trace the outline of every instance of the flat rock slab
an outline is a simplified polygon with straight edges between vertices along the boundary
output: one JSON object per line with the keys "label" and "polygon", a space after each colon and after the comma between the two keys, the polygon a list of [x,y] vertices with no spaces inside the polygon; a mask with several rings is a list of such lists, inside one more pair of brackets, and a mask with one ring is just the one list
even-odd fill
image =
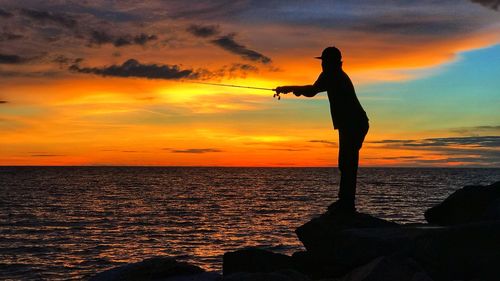
{"label": "flat rock slab", "polygon": [[156,257],[143,260],[141,262],[129,264],[101,272],[90,278],[89,281],[136,281],[161,280],[176,276],[193,275],[204,273],[204,270],[198,267],[185,262],[177,262],[174,258],[166,257]]}
{"label": "flat rock slab", "polygon": [[228,276],[224,276],[224,281],[310,281],[312,280],[305,275],[293,270],[279,270],[281,271],[269,272],[255,272],[253,273],[243,272],[232,274]]}
{"label": "flat rock slab", "polygon": [[223,272],[224,276],[239,272],[248,272],[246,273],[259,272],[264,273],[293,268],[292,257],[253,247],[225,253],[223,257]]}
{"label": "flat rock slab", "polygon": [[222,281],[223,279],[221,274],[214,272],[204,272],[204,273],[186,275],[174,276],[176,277],[171,277],[164,279],[160,279],[154,281]]}
{"label": "flat rock slab", "polygon": [[342,278],[336,280],[339,281],[415,281],[433,281],[413,259],[406,257],[401,258],[396,256],[390,256],[388,257],[379,257],[364,265],[357,268]]}
{"label": "flat rock slab", "polygon": [[446,227],[439,230],[424,234],[416,238],[414,257],[430,274],[435,280],[500,280],[500,221],[485,222]]}
{"label": "flat rock slab", "polygon": [[454,192],[441,203],[431,208],[425,212],[425,218],[429,223],[443,225],[450,225],[463,224],[482,221],[493,220],[500,220],[500,182],[495,183],[487,186],[467,186]]}
{"label": "flat rock slab", "polygon": [[357,212],[353,214],[333,213],[334,214],[327,213],[315,218],[295,230],[296,234],[307,250],[312,253],[322,256],[329,256],[333,251],[335,247],[336,235],[341,231],[356,228],[373,228],[394,227],[398,227],[398,224],[374,217],[370,215]]}
{"label": "flat rock slab", "polygon": [[380,228],[360,228],[343,230],[336,234],[335,248],[333,250],[333,254],[331,258],[336,264],[348,267],[353,267],[361,265],[381,256],[388,256],[397,253],[404,255],[410,255],[414,248],[414,242],[415,238],[426,233],[440,230],[443,227],[430,227],[422,225],[420,226],[384,227]]}

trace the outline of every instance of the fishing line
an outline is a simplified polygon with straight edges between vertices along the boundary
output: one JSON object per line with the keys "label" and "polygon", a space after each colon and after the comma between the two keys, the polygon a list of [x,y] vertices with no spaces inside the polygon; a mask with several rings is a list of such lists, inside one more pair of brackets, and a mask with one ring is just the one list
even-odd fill
{"label": "fishing line", "polygon": [[208,82],[190,81],[182,81],[185,82],[199,84],[211,85],[216,86],[222,86],[226,87],[243,88],[251,89],[264,90],[268,90],[275,91],[275,89],[270,88],[256,87],[246,86],[229,84],[213,83]]}
{"label": "fishing line", "polygon": [[[240,85],[228,84],[216,83],[204,82],[196,81],[192,81],[180,80],[183,82],[199,84],[216,86],[229,87],[238,88],[242,88],[260,90],[265,90],[276,91],[276,89],[260,87],[244,86]],[[272,96],[278,98],[278,100],[281,98],[279,93],[276,93]]]}

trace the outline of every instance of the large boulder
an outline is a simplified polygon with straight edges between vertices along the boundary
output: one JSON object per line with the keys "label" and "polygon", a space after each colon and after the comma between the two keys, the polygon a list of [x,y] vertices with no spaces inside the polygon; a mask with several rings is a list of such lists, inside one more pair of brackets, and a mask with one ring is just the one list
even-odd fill
{"label": "large boulder", "polygon": [[425,218],[429,223],[443,225],[452,225],[491,220],[500,220],[500,182],[495,183],[487,186],[468,186],[456,191],[447,198],[441,203],[431,208],[425,212]]}
{"label": "large boulder", "polygon": [[[296,229],[296,233],[300,240],[304,245],[307,251],[295,253],[293,257],[294,267],[304,273],[313,278],[330,278],[339,277],[350,271],[356,266],[364,263],[376,257],[390,252],[376,245],[378,239],[373,239],[372,247],[369,252],[355,244],[358,238],[364,241],[370,240],[364,235],[360,235],[360,232],[367,231],[377,232],[382,229],[388,229],[382,235],[389,233],[398,232],[399,225],[395,223],[380,219],[367,214],[358,213],[329,212],[313,219],[302,226]],[[375,248],[382,250],[380,251],[372,250]],[[371,244],[367,242],[365,245]]]}
{"label": "large boulder", "polygon": [[225,275],[223,280],[226,281],[312,281],[307,276],[303,274],[293,270],[287,269],[289,270],[281,270],[273,272],[255,272],[251,273],[247,272],[241,272],[232,274],[228,276]]}
{"label": "large boulder", "polygon": [[374,217],[370,215],[361,213],[346,214],[341,212],[335,213],[327,213],[315,218],[295,230],[296,234],[307,250],[316,256],[325,259],[330,257],[334,251],[339,232],[349,229],[360,228],[373,228],[396,227],[399,225],[398,224]]}
{"label": "large boulder", "polygon": [[117,267],[97,274],[89,279],[91,281],[137,281],[160,280],[170,278],[175,276],[196,275],[204,273],[204,270],[198,267],[185,262],[179,262],[172,258],[168,257],[155,257],[153,258],[146,259],[140,262]]}
{"label": "large boulder", "polygon": [[498,266],[500,262],[500,221],[491,221],[489,222],[473,223],[473,224],[444,227],[437,231],[429,232],[418,237],[415,242],[415,250],[414,257],[426,270],[435,280],[500,280],[500,269]]}
{"label": "large boulder", "polygon": [[202,273],[186,275],[178,275],[173,277],[169,277],[165,279],[156,279],[153,281],[222,281],[223,279],[222,275],[218,273],[214,272],[204,272]]}
{"label": "large boulder", "polygon": [[355,269],[342,278],[336,280],[339,281],[378,281],[382,280],[387,281],[431,281],[433,280],[429,277],[418,263],[412,259],[407,257],[391,256],[387,257],[379,257],[364,265]]}
{"label": "large boulder", "polygon": [[293,265],[296,270],[307,275],[309,277],[315,280],[317,279],[339,277],[344,275],[352,269],[352,268],[333,263],[327,259],[326,261],[321,259],[307,251],[298,251],[300,252],[295,252],[292,256]]}
{"label": "large boulder", "polygon": [[252,247],[243,249],[232,252],[226,252],[223,257],[223,274],[226,276],[238,272],[249,272],[247,273],[259,272],[264,273],[293,268],[292,257],[281,254],[275,253],[261,249]]}
{"label": "large boulder", "polygon": [[359,228],[342,230],[336,235],[335,246],[331,257],[335,264],[350,268],[365,264],[370,261],[378,257],[391,255],[395,253],[402,255],[409,256],[413,250],[414,246],[414,241],[416,237],[425,233],[434,231],[440,227],[431,227],[423,225],[416,225],[412,226],[391,227],[371,228]]}

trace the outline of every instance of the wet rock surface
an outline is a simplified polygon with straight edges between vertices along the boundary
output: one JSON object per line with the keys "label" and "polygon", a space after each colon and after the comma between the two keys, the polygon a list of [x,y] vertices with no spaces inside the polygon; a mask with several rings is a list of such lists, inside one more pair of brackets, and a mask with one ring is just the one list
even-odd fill
{"label": "wet rock surface", "polygon": [[223,255],[223,269],[224,275],[229,275],[236,272],[249,272],[247,273],[261,272],[266,273],[286,269],[290,269],[294,267],[292,263],[292,257],[256,248],[245,248],[247,249],[238,250],[234,252],[228,252]]}
{"label": "wet rock surface", "polygon": [[287,270],[280,270],[272,272],[251,272],[253,273],[246,272],[242,272],[225,275],[223,280],[228,281],[310,281],[311,279],[305,275],[297,271],[289,269]]}
{"label": "wet rock surface", "polygon": [[443,228],[436,231],[430,232],[418,237],[415,241],[415,248],[414,255],[416,259],[426,270],[432,276],[437,280],[500,280],[500,269],[498,266],[500,263],[500,220],[460,225]]}
{"label": "wet rock surface", "polygon": [[377,281],[381,280],[390,281],[428,281],[432,280],[418,263],[410,257],[398,256],[391,256],[387,257],[383,256],[375,259],[364,265],[357,268],[338,280],[341,281]]}
{"label": "wet rock surface", "polygon": [[318,255],[325,256],[325,257],[329,256],[334,249],[337,236],[339,232],[347,229],[364,228],[373,228],[396,227],[399,225],[398,224],[374,217],[370,215],[356,212],[351,214],[341,213],[326,213],[310,221],[296,229],[296,233],[299,239],[304,245],[307,250]]}
{"label": "wet rock surface", "polygon": [[137,281],[158,280],[162,280],[167,278],[176,276],[193,275],[204,273],[204,270],[196,266],[183,262],[179,262],[172,258],[166,257],[156,257],[154,258],[146,259],[140,262],[117,267],[97,274],[88,280],[93,281]]}

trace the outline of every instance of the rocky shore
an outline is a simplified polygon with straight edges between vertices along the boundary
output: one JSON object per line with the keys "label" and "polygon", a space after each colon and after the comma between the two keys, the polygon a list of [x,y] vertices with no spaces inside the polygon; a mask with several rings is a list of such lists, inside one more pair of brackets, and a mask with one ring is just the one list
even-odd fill
{"label": "rocky shore", "polygon": [[346,214],[338,213],[327,213],[315,218],[296,229],[296,234],[306,249],[289,256],[255,248],[247,248],[225,253],[223,259],[223,274],[207,272],[200,268],[171,258],[159,257],[102,272],[89,279],[93,281],[112,280],[124,280],[213,281],[217,280],[232,281],[303,281],[311,280],[336,281],[369,281],[378,280],[401,281],[460,280],[500,280],[500,208],[500,181],[488,186],[467,186],[453,193],[444,201],[424,213],[428,224],[399,224],[391,222],[362,213]]}

